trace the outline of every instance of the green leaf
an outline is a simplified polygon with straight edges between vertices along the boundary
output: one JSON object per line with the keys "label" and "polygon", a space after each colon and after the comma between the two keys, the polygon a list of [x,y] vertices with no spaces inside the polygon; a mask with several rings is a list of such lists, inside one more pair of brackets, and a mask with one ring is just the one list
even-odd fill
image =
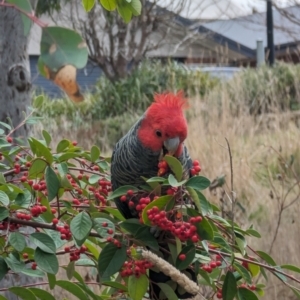
{"label": "green leaf", "polygon": [[6,184],[6,180],[3,174],[4,173],[0,173],[0,184]]}
{"label": "green leaf", "polygon": [[17,273],[19,273],[25,268],[25,264],[18,259],[12,254],[10,253],[8,257],[5,258],[5,261],[9,268],[13,271]]}
{"label": "green leaf", "polygon": [[257,276],[260,272],[260,266],[256,265],[257,264],[248,263],[248,268],[253,277]]}
{"label": "green leaf", "polygon": [[132,12],[134,16],[137,16],[141,14],[142,6],[141,1],[139,0],[132,0],[130,4],[131,4],[130,7]]}
{"label": "green leaf", "polygon": [[71,282],[63,280],[59,280],[57,281],[56,282],[56,286],[58,286],[65,290],[66,290],[72,294],[76,297],[81,300],[89,300],[89,298],[85,292],[77,285]]}
{"label": "green leaf", "polygon": [[182,179],[183,173],[183,169],[182,165],[180,161],[174,157],[169,155],[165,155],[164,158],[164,159],[167,163],[169,167],[172,171],[174,174],[176,179],[179,181]]}
{"label": "green leaf", "polygon": [[233,300],[237,292],[237,285],[236,280],[232,272],[228,271],[225,277],[224,283],[222,289],[222,294],[223,300]]}
{"label": "green leaf", "polygon": [[39,141],[33,138],[30,138],[29,141],[32,149],[35,154],[40,157],[44,157],[46,161],[50,164],[53,162],[53,157],[51,152],[49,149],[49,148]]}
{"label": "green leaf", "polygon": [[255,294],[255,293],[250,290],[246,288],[239,288],[238,291],[238,299],[241,300],[258,300],[258,298]]}
{"label": "green leaf", "polygon": [[[214,239],[214,233],[213,228],[210,222],[204,217],[203,217],[201,222],[200,223],[196,223],[195,225],[197,228],[197,232],[199,235],[201,240],[206,240],[210,241]],[[187,208],[187,211],[188,215],[194,217],[199,216],[199,213],[196,211],[190,208]]]}
{"label": "green leaf", "polygon": [[101,176],[94,174],[89,178],[88,182],[90,182],[88,183],[92,185],[98,182],[101,177]]}
{"label": "green leaf", "polygon": [[56,252],[56,246],[53,239],[47,234],[40,232],[35,232],[30,235],[30,238],[34,244],[38,247],[43,251],[51,254],[55,254]]}
{"label": "green leaf", "polygon": [[126,286],[114,281],[104,281],[102,284],[105,286],[107,286],[120,290],[127,292],[128,290]]}
{"label": "green leaf", "polygon": [[111,11],[115,10],[117,6],[117,1],[115,0],[100,0],[101,5],[106,9],[106,10]]}
{"label": "green leaf", "polygon": [[23,251],[26,246],[26,241],[24,236],[18,232],[11,232],[9,235],[9,242],[13,248],[19,252]]}
{"label": "green leaf", "polygon": [[83,6],[86,12],[88,12],[93,8],[95,4],[95,0],[82,0]]}
{"label": "green leaf", "polygon": [[8,129],[9,130],[13,129],[12,128],[9,124],[2,122],[0,122],[0,126],[1,125]]}
{"label": "green leaf", "polygon": [[261,237],[260,233],[253,229],[248,229],[247,231],[246,229],[246,233],[255,237],[260,238],[261,238]]}
{"label": "green leaf", "polygon": [[50,135],[46,130],[42,130],[42,134],[47,145],[48,146],[49,146],[52,140],[51,136]]}
{"label": "green leaf", "polygon": [[42,251],[38,246],[35,251],[34,258],[34,259],[37,264],[39,268],[48,273],[53,274],[57,274],[59,267],[58,261],[56,255],[57,254],[52,254]]}
{"label": "green leaf", "polygon": [[[182,270],[186,269],[193,261],[195,257],[196,250],[194,245],[192,244],[183,248],[182,250],[179,254],[177,258],[176,263],[176,267],[177,269]],[[185,260],[181,260],[178,258],[180,254],[185,254],[186,256]]]}
{"label": "green leaf", "polygon": [[80,35],[76,32],[70,29],[59,27],[53,26],[42,27],[41,49],[41,53],[40,57],[44,64],[48,66],[52,71],[56,72],[62,67],[66,65],[72,65],[77,68],[82,68],[86,65],[88,57],[88,53],[86,44]]}
{"label": "green leaf", "polygon": [[160,288],[164,294],[167,299],[170,300],[178,300],[178,298],[173,289],[168,284],[164,283],[157,283],[157,284]]}
{"label": "green leaf", "polygon": [[121,221],[125,220],[124,216],[120,213],[120,211],[115,208],[111,207],[108,207],[104,208],[104,212],[105,211],[109,213],[115,217],[117,219]]}
{"label": "green leaf", "polygon": [[33,293],[34,293],[34,295],[40,299],[45,300],[55,300],[55,298],[48,292],[42,289],[38,288],[26,288]]}
{"label": "green leaf", "polygon": [[[97,218],[93,219],[93,228],[101,237],[105,238],[109,236],[111,236],[111,234],[108,234],[107,231],[108,229],[112,229],[114,233],[115,231],[115,227],[114,222],[113,224],[110,220],[103,218]],[[103,225],[105,222],[107,224],[104,224],[108,226],[104,227]]]}
{"label": "green leaf", "polygon": [[29,290],[27,288],[21,287],[12,287],[8,289],[10,290],[9,291],[17,295],[18,297],[18,298],[26,300],[35,300],[37,299],[33,293]]}
{"label": "green leaf", "polygon": [[97,161],[99,158],[100,154],[100,150],[97,146],[93,145],[95,146],[92,146],[91,151],[91,160],[93,163]]}
{"label": "green leaf", "polygon": [[77,216],[73,218],[70,224],[70,229],[79,246],[81,246],[86,238],[90,232],[92,228],[92,221],[89,215],[85,212],[80,212]]}
{"label": "green leaf", "polygon": [[65,139],[63,140],[61,140],[58,144],[56,150],[57,153],[63,152],[65,150],[70,146],[70,141]]}
{"label": "green leaf", "polygon": [[210,181],[206,177],[200,176],[193,176],[185,183],[186,187],[190,187],[197,190],[203,190],[210,186]]}
{"label": "green leaf", "polygon": [[23,274],[27,276],[34,277],[42,278],[45,277],[45,272],[42,271],[38,269],[34,270],[33,270],[30,268],[25,268],[20,272]]}
{"label": "green leaf", "polygon": [[0,221],[1,221],[5,219],[9,216],[9,212],[8,209],[4,207],[0,207]]}
{"label": "green leaf", "polygon": [[167,195],[169,196],[164,196],[160,197],[157,199],[151,202],[147,205],[143,211],[142,215],[143,223],[150,226],[151,224],[151,222],[148,217],[147,212],[150,209],[155,206],[156,206],[160,209],[164,208],[173,197],[174,196]]}
{"label": "green leaf", "polygon": [[131,218],[133,219],[128,219],[120,223],[121,228],[125,229],[125,230],[134,235],[135,235],[140,228],[144,227],[140,222],[138,219],[135,219]]}
{"label": "green leaf", "polygon": [[[3,279],[8,272],[8,270],[9,270],[7,265],[4,259],[5,258],[0,257],[0,282]],[[1,297],[0,299],[1,300]]]}
{"label": "green leaf", "polygon": [[[25,12],[29,14],[29,15],[32,14],[33,9],[29,0],[6,0],[7,3],[9,3],[13,4],[20,9]],[[26,37],[30,33],[30,29],[32,24],[32,22],[25,14],[21,13],[20,13],[24,29],[24,34]]]}
{"label": "green leaf", "polygon": [[51,290],[55,287],[56,281],[56,276],[53,274],[47,273],[47,275],[49,286]]}
{"label": "green leaf", "polygon": [[14,203],[20,207],[28,208],[32,200],[32,196],[29,190],[25,190],[24,193],[19,193],[16,198]]}
{"label": "green leaf", "polygon": [[175,178],[173,174],[170,174],[168,178],[168,183],[173,187],[178,187],[183,185],[186,181],[187,180],[185,180],[178,182],[176,178]]}
{"label": "green leaf", "polygon": [[48,166],[46,169],[45,173],[45,177],[47,188],[48,196],[48,200],[51,201],[57,196],[60,186],[60,182],[55,172],[52,168]]}
{"label": "green leaf", "polygon": [[156,182],[160,182],[158,183],[163,182],[166,180],[166,179],[162,177],[153,177],[151,178],[146,180],[147,183]]}
{"label": "green leaf", "polygon": [[8,195],[4,192],[0,190],[0,201],[4,206],[8,206],[10,201]]}
{"label": "green leaf", "polygon": [[29,178],[34,179],[41,176],[38,176],[44,174],[44,171],[47,166],[47,163],[43,160],[39,158],[38,158],[34,160],[29,170]]}
{"label": "green leaf", "polygon": [[286,264],[284,265],[279,266],[283,269],[285,269],[295,272],[300,273],[300,268],[297,267],[293,265]]}
{"label": "green leaf", "polygon": [[129,296],[134,300],[142,300],[147,291],[149,283],[148,278],[145,274],[144,274],[139,277],[138,278],[134,276],[129,276],[128,283],[128,288]]}
{"label": "green leaf", "polygon": [[33,108],[37,109],[41,108],[41,105],[42,107],[44,100],[44,96],[42,95],[38,95],[40,96],[35,97],[33,103]]}
{"label": "green leaf", "polygon": [[196,192],[200,201],[200,205],[201,211],[204,216],[208,214],[212,214],[213,212],[213,210],[211,204],[201,192],[197,190]]}
{"label": "green leaf", "polygon": [[239,273],[248,284],[251,284],[252,283],[252,279],[250,274],[248,270],[240,264],[236,263],[233,264],[238,273]]}
{"label": "green leaf", "polygon": [[154,249],[155,250],[159,251],[159,247],[157,239],[151,234],[150,229],[148,226],[144,226],[140,228],[139,228],[135,234],[134,237],[142,243]]}
{"label": "green leaf", "polygon": [[299,300],[300,298],[300,292],[296,289],[292,287],[291,288],[291,289],[297,297]]}
{"label": "green leaf", "polygon": [[262,251],[256,251],[259,256],[266,262],[272,266],[276,266],[276,264],[272,257],[268,254]]}
{"label": "green leaf", "polygon": [[123,195],[127,195],[126,194],[128,190],[132,190],[134,192],[138,192],[139,190],[139,189],[133,186],[127,185],[125,186],[123,186],[117,189],[110,195],[109,196],[107,199],[107,200],[111,200],[119,197]]}
{"label": "green leaf", "polygon": [[120,270],[124,262],[126,261],[127,255],[126,253],[127,247],[123,246],[120,248],[116,247],[113,243],[108,243],[102,250],[99,256],[98,263],[98,268],[99,274],[101,281],[105,281],[109,280],[110,277]]}
{"label": "green leaf", "polygon": [[66,269],[66,270],[67,277],[70,281],[74,275],[75,269],[75,263],[74,261],[70,261]]}

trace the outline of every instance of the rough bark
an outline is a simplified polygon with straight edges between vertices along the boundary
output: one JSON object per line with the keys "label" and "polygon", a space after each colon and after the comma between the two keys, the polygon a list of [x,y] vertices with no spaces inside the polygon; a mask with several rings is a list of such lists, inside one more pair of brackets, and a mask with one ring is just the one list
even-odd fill
{"label": "rough bark", "polygon": [[[20,13],[13,8],[0,6],[0,90],[0,121],[7,122],[8,116],[12,121],[12,125],[17,126],[25,117],[21,114],[29,106],[31,99],[31,88],[29,64],[27,52],[27,36],[24,35],[24,29]],[[26,125],[17,130],[16,135],[26,137],[28,133],[28,127]]]}
{"label": "rough bark", "polygon": [[[12,8],[0,6],[0,93],[0,121],[7,122],[9,117],[15,128],[24,118],[22,111],[26,111],[31,102],[31,84],[29,62],[27,52],[27,36],[25,36],[20,12]],[[10,274],[0,281],[0,288],[8,288],[12,286],[21,286],[34,283],[38,279],[20,274]],[[27,138],[29,134],[29,129],[26,125],[15,131],[15,136]],[[4,295],[8,300],[16,300],[20,298],[9,292],[5,292]]]}

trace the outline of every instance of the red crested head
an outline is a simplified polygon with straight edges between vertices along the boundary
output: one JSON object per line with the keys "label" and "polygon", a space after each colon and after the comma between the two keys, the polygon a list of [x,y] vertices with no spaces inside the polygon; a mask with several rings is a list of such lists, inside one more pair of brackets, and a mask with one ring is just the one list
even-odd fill
{"label": "red crested head", "polygon": [[143,146],[154,151],[159,151],[164,147],[169,153],[178,157],[182,152],[182,144],[187,136],[187,123],[182,110],[187,107],[187,101],[183,96],[183,92],[179,92],[176,94],[171,93],[157,94],[154,97],[154,101],[147,110],[138,132],[138,136]]}

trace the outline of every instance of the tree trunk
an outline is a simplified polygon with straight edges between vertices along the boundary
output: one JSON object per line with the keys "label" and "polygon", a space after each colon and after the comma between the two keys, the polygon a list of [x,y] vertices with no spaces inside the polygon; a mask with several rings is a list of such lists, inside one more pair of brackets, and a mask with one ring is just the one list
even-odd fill
{"label": "tree trunk", "polygon": [[[24,118],[23,113],[31,103],[31,85],[29,63],[27,52],[27,42],[28,38],[24,33],[24,27],[22,21],[20,12],[12,8],[0,6],[0,93],[0,121],[5,122],[10,118],[13,126],[16,127]],[[37,279],[20,274],[10,274],[0,281],[0,288],[8,288],[12,286],[20,286],[37,282]],[[26,125],[15,131],[15,136],[26,138],[29,134],[29,129]],[[10,300],[16,300],[20,298],[9,292],[5,292],[5,297]]]}
{"label": "tree trunk", "polygon": [[[9,117],[12,121],[13,126],[17,126],[24,118],[22,114],[31,103],[31,87],[29,63],[27,52],[27,36],[24,35],[24,29],[20,12],[12,8],[0,6],[0,90],[0,121],[7,122]],[[25,125],[16,132],[16,135],[26,137],[28,134],[28,126]]]}

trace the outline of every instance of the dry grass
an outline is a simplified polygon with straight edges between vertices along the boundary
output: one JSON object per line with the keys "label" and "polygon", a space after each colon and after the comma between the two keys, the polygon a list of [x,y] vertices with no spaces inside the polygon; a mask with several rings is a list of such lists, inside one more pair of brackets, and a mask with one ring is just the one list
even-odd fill
{"label": "dry grass", "polygon": [[[229,140],[233,158],[234,182],[234,190],[237,195],[237,199],[246,210],[246,214],[240,213],[238,206],[236,212],[238,221],[246,226],[254,223],[255,227],[262,235],[262,239],[252,239],[250,243],[254,249],[269,252],[274,236],[280,209],[278,201],[270,198],[270,184],[267,179],[266,165],[269,167],[272,179],[278,168],[278,155],[274,150],[282,149],[280,154],[287,158],[292,154],[299,159],[300,146],[299,129],[291,119],[291,114],[283,114],[279,113],[261,117],[255,119],[248,114],[246,109],[238,116],[234,117],[230,108],[230,100],[226,88],[215,92],[202,99],[193,99],[192,106],[193,116],[189,116],[189,132],[187,144],[192,156],[201,161],[203,175],[211,179],[226,173],[227,184],[230,184],[230,162],[225,137]],[[282,213],[282,219],[278,234],[273,247],[271,255],[278,264],[288,263],[300,266],[300,259],[299,255],[300,245],[299,233],[300,229],[299,212],[299,200]],[[265,299],[296,299],[291,292],[281,286],[279,280],[270,277]],[[288,187],[281,188],[281,183],[274,177],[271,182],[282,194]],[[222,114],[213,101],[218,96],[222,104]],[[219,202],[218,197],[207,194],[209,200]],[[295,161],[296,173],[299,173],[299,161]],[[296,194],[292,193],[287,200],[291,199]],[[241,92],[236,84],[236,93]]]}
{"label": "dry grass", "polygon": [[[202,174],[212,179],[225,173],[229,184],[230,174],[229,158],[225,138],[229,141],[233,156],[234,182],[234,188],[239,202],[245,208],[246,212],[237,216],[245,226],[253,223],[258,231],[262,234],[263,238],[249,240],[252,248],[269,252],[274,237],[280,209],[279,200],[270,198],[271,187],[267,175],[266,166],[270,166],[271,182],[281,195],[287,188],[276,179],[276,173],[280,171],[278,161],[278,155],[275,150],[281,149],[280,155],[287,158],[292,154],[300,160],[300,148],[299,129],[293,119],[293,113],[280,113],[275,106],[272,111],[272,115],[253,117],[249,115],[248,108],[240,105],[239,114],[234,116],[231,98],[227,88],[221,86],[203,98],[195,98],[191,100],[191,109],[187,112],[189,123],[189,133],[187,144],[193,158],[201,160]],[[300,245],[299,233],[300,229],[300,221],[298,217],[300,210],[299,201],[296,202],[283,212],[280,226],[271,254],[278,264],[285,263],[294,264],[300,266],[300,259],[299,255]],[[54,135],[56,141],[64,138],[75,139],[86,148],[94,144],[103,144],[107,136],[105,127],[102,122],[75,127],[65,123],[58,123],[54,122],[43,125]],[[271,300],[296,299],[291,292],[284,288],[277,279],[270,277],[264,299]],[[239,77],[231,83],[230,93],[235,92],[235,98],[245,98],[245,92],[239,83]],[[136,116],[126,117],[126,124],[133,124]],[[300,161],[295,161],[296,174],[300,174]],[[217,197],[207,194],[208,198],[215,202],[219,201]],[[120,126],[121,134],[126,132],[128,125]],[[111,147],[107,147],[103,150],[109,154]],[[272,102],[276,103],[276,93]],[[292,193],[288,196],[292,198],[296,194]]]}

